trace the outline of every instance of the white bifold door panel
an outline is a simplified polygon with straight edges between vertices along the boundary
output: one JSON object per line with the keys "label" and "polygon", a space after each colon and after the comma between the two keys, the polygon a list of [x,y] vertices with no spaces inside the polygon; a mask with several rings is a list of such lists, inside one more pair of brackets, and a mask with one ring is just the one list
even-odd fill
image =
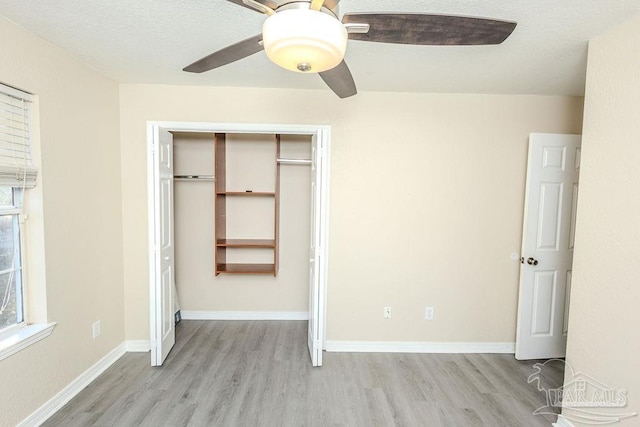
{"label": "white bifold door panel", "polygon": [[174,229],[173,206],[173,137],[171,133],[155,125],[153,131],[152,159],[153,181],[150,189],[153,193],[153,211],[156,216],[150,231],[152,239],[151,252],[154,267],[151,272],[153,279],[151,283],[151,304],[155,306],[155,316],[151,316],[152,320],[151,331],[151,350],[152,366],[161,366],[175,343],[174,294],[174,283],[175,279],[174,264]]}
{"label": "white bifold door panel", "polygon": [[581,136],[556,134],[530,134],[523,229],[523,234],[516,344],[516,358],[520,360],[564,357],[568,330],[568,318],[571,283],[580,161],[580,150]]}
{"label": "white bifold door panel", "polygon": [[324,254],[323,242],[324,236],[322,212],[323,196],[322,186],[326,185],[326,159],[320,146],[321,140],[317,136],[312,135],[311,193],[311,220],[309,286],[308,346],[313,366],[322,366],[322,341],[324,325],[322,320],[324,316],[324,303],[325,297],[321,283],[323,271],[321,263],[326,262]]}

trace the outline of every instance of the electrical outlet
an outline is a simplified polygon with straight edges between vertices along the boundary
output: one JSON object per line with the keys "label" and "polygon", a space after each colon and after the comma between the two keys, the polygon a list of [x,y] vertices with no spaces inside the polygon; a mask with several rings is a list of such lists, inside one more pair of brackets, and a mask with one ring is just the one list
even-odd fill
{"label": "electrical outlet", "polygon": [[434,308],[432,307],[426,307],[425,310],[425,320],[433,320],[434,316]]}
{"label": "electrical outlet", "polygon": [[92,324],[92,331],[93,339],[94,339],[98,338],[101,334],[101,324],[100,319]]}
{"label": "electrical outlet", "polygon": [[384,318],[387,319],[391,319],[391,307],[384,307]]}

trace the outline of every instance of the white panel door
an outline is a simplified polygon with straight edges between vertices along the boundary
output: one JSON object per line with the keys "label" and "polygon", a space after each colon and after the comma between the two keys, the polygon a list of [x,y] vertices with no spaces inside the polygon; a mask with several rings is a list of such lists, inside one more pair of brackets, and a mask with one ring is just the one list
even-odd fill
{"label": "white panel door", "polygon": [[314,134],[312,141],[311,190],[311,221],[310,228],[311,232],[310,241],[309,294],[308,346],[313,366],[322,366],[322,348],[324,301],[324,295],[321,291],[321,265],[323,253],[322,244],[323,233],[321,212],[323,176],[324,160],[322,150],[319,144],[320,139]]}
{"label": "white panel door", "polygon": [[154,236],[155,276],[154,290],[155,298],[151,299],[155,306],[155,325],[151,325],[154,333],[152,341],[152,366],[160,366],[164,361],[175,343],[175,327],[173,293],[175,277],[174,266],[174,236],[173,199],[173,139],[172,134],[161,128],[155,127],[153,154],[154,162],[154,197],[155,207]]}
{"label": "white panel door", "polygon": [[580,149],[581,137],[577,135],[545,134],[530,134],[524,218],[516,345],[516,358],[520,360],[553,358],[565,356],[568,325],[569,302],[571,285],[571,270],[573,255],[580,160]]}

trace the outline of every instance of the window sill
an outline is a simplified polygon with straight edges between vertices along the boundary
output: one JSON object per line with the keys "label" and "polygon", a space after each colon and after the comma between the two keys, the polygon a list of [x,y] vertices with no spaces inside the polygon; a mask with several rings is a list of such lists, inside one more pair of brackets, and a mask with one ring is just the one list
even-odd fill
{"label": "window sill", "polygon": [[0,341],[0,361],[12,355],[45,338],[51,334],[56,323],[50,323],[46,324],[37,324],[29,325],[19,329],[12,334],[6,337]]}

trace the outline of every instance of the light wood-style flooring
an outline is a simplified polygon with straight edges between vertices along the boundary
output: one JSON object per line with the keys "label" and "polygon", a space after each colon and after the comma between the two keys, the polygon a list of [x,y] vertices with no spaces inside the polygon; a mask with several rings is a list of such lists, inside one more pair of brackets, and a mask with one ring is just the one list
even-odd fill
{"label": "light wood-style flooring", "polygon": [[[401,354],[379,353],[324,353],[324,366],[312,369],[306,345],[306,321],[182,321],[177,327],[176,345],[162,367],[151,367],[149,353],[127,353],[43,425],[48,426],[459,426],[549,426],[555,417],[533,416],[532,411],[546,404],[545,395],[527,381],[535,361],[519,362],[510,354]],[[545,379],[551,386],[560,386],[564,372],[558,368]]]}

